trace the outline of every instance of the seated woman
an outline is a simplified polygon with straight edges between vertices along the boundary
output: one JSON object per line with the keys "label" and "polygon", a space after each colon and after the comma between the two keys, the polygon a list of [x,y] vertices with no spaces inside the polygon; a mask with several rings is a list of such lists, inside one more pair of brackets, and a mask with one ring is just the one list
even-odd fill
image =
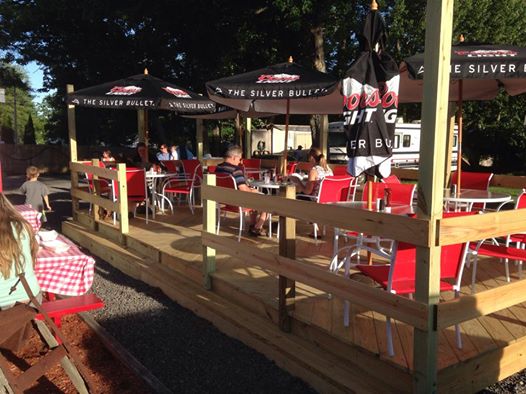
{"label": "seated woman", "polygon": [[[297,193],[300,194],[316,197],[319,189],[320,181],[327,176],[332,176],[333,172],[327,164],[327,160],[318,147],[312,147],[308,154],[308,159],[311,166],[306,180],[301,180],[300,178],[293,176],[288,178],[295,184]],[[301,196],[298,198],[310,200],[310,198]]]}
{"label": "seated woman", "polygon": [[100,161],[106,165],[107,166],[111,166],[115,165],[116,161],[114,157],[112,155],[110,150],[108,149],[107,149],[103,151],[102,154]]}
{"label": "seated woman", "polygon": [[[17,302],[29,303],[29,298],[22,284],[18,282],[17,274],[24,273],[31,290],[35,296],[39,295],[40,289],[34,271],[34,264],[38,250],[38,245],[31,227],[14,208],[4,195],[0,192],[0,309],[7,309],[13,306]],[[13,292],[14,285],[16,287]]]}

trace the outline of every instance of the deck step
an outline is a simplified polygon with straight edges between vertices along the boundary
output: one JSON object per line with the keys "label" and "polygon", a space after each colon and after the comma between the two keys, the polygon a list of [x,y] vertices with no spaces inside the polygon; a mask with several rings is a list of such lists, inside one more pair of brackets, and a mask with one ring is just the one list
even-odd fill
{"label": "deck step", "polygon": [[399,392],[411,390],[410,376],[399,371],[392,371],[396,379],[381,379],[370,374],[362,365],[362,360],[358,357],[353,361],[336,356],[319,347],[314,343],[301,338],[295,335],[282,332],[270,320],[233,303],[212,291],[208,291],[169,267],[161,264],[99,236],[95,232],[71,222],[63,222],[63,231],[66,235],[79,243],[123,272],[152,286],[160,288],[166,295],[179,304],[211,322],[225,334],[234,337],[273,360],[281,367],[306,381],[321,392]]}

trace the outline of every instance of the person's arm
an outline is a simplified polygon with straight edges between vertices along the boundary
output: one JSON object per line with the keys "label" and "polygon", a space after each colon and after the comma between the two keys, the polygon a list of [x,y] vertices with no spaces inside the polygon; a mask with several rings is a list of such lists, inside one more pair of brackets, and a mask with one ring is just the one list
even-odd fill
{"label": "person's arm", "polygon": [[46,195],[44,196],[43,197],[47,210],[49,211],[52,211],[52,209],[49,202],[49,198],[48,195]]}
{"label": "person's arm", "polygon": [[299,183],[296,187],[297,192],[310,195],[313,191],[316,183],[317,172],[315,168],[312,168],[309,173],[308,179],[306,183],[304,185]]}

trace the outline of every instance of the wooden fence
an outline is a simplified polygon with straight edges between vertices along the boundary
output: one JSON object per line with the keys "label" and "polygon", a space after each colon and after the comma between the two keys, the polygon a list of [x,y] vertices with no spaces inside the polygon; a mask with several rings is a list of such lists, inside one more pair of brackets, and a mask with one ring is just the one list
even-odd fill
{"label": "wooden fence", "polygon": [[[96,223],[99,219],[99,206],[109,211],[117,213],[120,234],[123,235],[129,233],[127,189],[126,176],[126,164],[117,164],[117,169],[108,169],[99,167],[99,159],[93,159],[91,165],[84,162],[70,162],[71,180],[72,212],[74,220],[82,222],[79,216],[80,212],[79,205],[79,201],[85,201],[90,203],[94,220],[90,223],[95,227]],[[113,188],[119,190],[117,198],[113,198],[111,193],[106,197],[101,194],[101,180],[107,181],[110,185],[115,184]],[[88,179],[93,179],[88,184],[88,188],[79,184],[79,174]]]}
{"label": "wooden fence", "polygon": [[[215,175],[207,175],[202,191],[204,207],[203,220],[204,224],[202,237],[205,286],[210,287],[210,276],[215,270],[215,250],[252,262],[279,275],[279,305],[280,325],[285,331],[289,327],[288,312],[294,301],[294,282],[298,281],[408,324],[424,332],[440,329],[495,312],[526,301],[526,281],[522,280],[473,295],[465,295],[453,300],[439,303],[435,313],[428,313],[433,306],[403,297],[336,275],[316,266],[295,259],[295,219],[301,220],[339,228],[351,228],[356,231],[411,243],[421,249],[500,236],[512,233],[526,231],[526,209],[460,217],[438,219],[436,234],[431,233],[431,221],[421,218],[413,218],[344,207],[294,200],[294,188],[290,186],[282,190],[280,196],[267,196],[242,192],[215,186]],[[220,235],[215,235],[216,203],[221,203],[269,212],[280,217],[279,254],[268,252]]]}

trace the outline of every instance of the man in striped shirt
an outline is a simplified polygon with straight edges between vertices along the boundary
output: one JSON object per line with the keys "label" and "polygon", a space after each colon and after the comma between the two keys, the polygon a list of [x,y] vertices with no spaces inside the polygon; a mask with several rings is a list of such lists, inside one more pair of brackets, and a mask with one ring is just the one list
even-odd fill
{"label": "man in striped shirt", "polygon": [[[228,148],[224,156],[224,161],[217,166],[215,174],[228,174],[232,176],[236,183],[238,190],[255,193],[259,193],[256,189],[252,189],[247,185],[243,168],[240,165],[242,157],[242,151],[240,147],[235,145]],[[258,212],[252,209],[250,217],[250,223],[249,234],[256,236],[264,235],[263,227],[268,215],[266,212],[261,212],[258,217]]]}

